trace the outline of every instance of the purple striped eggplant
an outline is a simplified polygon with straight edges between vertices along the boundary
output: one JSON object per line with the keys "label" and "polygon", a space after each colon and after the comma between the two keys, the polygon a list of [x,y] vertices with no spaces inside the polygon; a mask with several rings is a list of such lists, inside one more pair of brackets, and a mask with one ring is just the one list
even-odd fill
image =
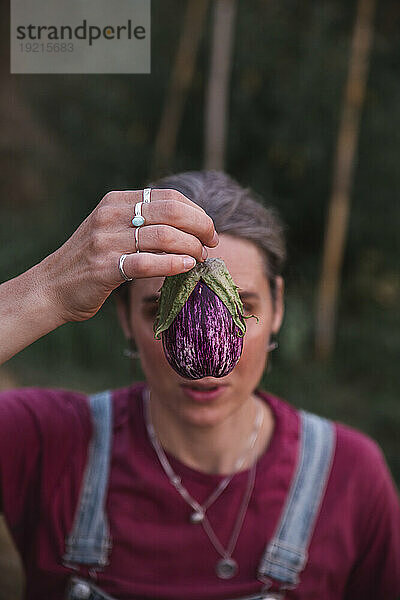
{"label": "purple striped eggplant", "polygon": [[230,373],[239,361],[243,347],[243,339],[246,330],[245,319],[256,316],[244,316],[242,303],[235,284],[222,258],[209,258],[202,263],[198,263],[188,272],[165,278],[161,291],[158,310],[153,327],[156,340],[162,338],[164,353],[170,365],[178,374],[187,379],[194,380],[209,376],[220,378]]}

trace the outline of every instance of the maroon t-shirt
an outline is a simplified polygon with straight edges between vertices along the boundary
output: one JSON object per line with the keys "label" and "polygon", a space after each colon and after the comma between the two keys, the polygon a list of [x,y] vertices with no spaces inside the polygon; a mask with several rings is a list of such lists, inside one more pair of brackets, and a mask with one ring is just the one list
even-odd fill
{"label": "maroon t-shirt", "polygon": [[[141,392],[145,383],[113,392],[114,412],[113,444],[107,508],[113,542],[110,564],[98,574],[97,585],[120,600],[220,600],[254,594],[263,588],[257,578],[257,567],[279,519],[295,469],[299,443],[299,415],[297,410],[281,399],[259,390],[255,393],[271,407],[276,422],[271,443],[258,462],[255,486],[233,556],[239,564],[239,572],[230,580],[218,579],[214,567],[220,557],[201,526],[189,523],[191,510],[168,480],[148,438],[144,422]],[[30,600],[62,600],[68,577],[75,572],[63,566],[64,540],[72,528],[91,432],[90,412],[85,395],[69,391],[21,388],[0,393],[0,485],[3,497],[3,511],[24,563],[27,582],[26,598]],[[329,482],[310,545],[308,561],[297,589],[286,593],[288,599],[327,600],[395,600],[400,594],[400,507],[397,492],[381,450],[373,440],[355,429],[336,423],[337,444]],[[221,544],[227,546],[247,482],[248,470],[235,475],[225,491],[206,512]],[[202,504],[224,476],[195,471],[167,453],[172,466],[192,496]],[[87,575],[87,568],[81,568],[81,575]]]}

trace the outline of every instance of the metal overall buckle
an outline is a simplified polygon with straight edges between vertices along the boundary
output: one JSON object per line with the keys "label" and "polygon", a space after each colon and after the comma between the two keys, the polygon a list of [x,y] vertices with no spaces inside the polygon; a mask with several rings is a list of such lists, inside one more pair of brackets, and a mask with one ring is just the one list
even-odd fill
{"label": "metal overall buckle", "polygon": [[[257,578],[264,584],[261,592],[257,598],[257,600],[285,600],[285,589],[291,589],[297,586],[290,586],[280,585],[278,590],[272,590],[273,587],[278,587],[278,583],[270,578],[260,573],[259,573]],[[256,600],[256,597],[253,599]]]}
{"label": "metal overall buckle", "polygon": [[86,580],[76,577],[72,577],[69,582],[65,598],[65,600],[116,600],[116,599],[105,593],[99,588]]}

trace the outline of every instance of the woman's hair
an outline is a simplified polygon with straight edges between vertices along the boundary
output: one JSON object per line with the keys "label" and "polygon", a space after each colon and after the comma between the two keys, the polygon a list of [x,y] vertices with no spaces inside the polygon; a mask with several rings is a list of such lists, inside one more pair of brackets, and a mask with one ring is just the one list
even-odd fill
{"label": "woman's hair", "polygon": [[265,274],[270,283],[272,296],[275,301],[275,277],[281,274],[286,258],[286,248],[284,232],[285,228],[275,208],[265,205],[264,200],[248,188],[244,188],[224,172],[209,170],[205,171],[190,171],[167,176],[151,183],[147,187],[159,189],[171,188],[177,190],[202,208],[212,219],[218,234],[225,233],[254,243],[261,251],[265,259]]}

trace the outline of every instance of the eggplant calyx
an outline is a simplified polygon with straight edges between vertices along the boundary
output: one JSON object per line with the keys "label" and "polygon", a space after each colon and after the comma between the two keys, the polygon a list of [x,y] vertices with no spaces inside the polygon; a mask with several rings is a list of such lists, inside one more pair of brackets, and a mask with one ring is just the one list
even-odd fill
{"label": "eggplant calyx", "polygon": [[166,277],[160,291],[160,296],[158,310],[153,327],[155,339],[159,339],[162,332],[168,329],[181,310],[198,283],[201,280],[217,295],[227,308],[239,330],[238,336],[243,337],[246,331],[245,319],[253,317],[259,320],[255,315],[243,316],[243,305],[238,292],[238,288],[235,284],[222,258],[208,258],[202,263],[198,263],[188,272]]}

